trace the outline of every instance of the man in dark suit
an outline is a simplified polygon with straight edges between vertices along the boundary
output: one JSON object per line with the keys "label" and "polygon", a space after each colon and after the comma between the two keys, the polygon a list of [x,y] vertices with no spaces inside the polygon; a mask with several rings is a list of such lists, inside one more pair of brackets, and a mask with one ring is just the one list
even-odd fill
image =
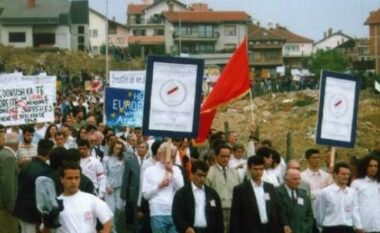
{"label": "man in dark suit", "polygon": [[133,232],[138,232],[138,223],[139,219],[137,217],[137,204],[139,196],[140,184],[140,170],[148,152],[148,144],[145,142],[143,142],[137,145],[137,155],[134,155],[126,159],[124,172],[121,190],[121,194],[120,195],[123,200],[126,200],[126,220],[128,225],[132,224]]}
{"label": "man in dark suit", "polygon": [[173,203],[172,214],[176,229],[180,233],[223,233],[224,231],[223,217],[222,213],[221,202],[219,196],[215,190],[205,185],[206,175],[207,177],[208,167],[206,163],[202,161],[197,161],[192,165],[191,174],[192,172],[191,182],[177,191],[174,197]]}
{"label": "man in dark suit", "polygon": [[242,184],[238,185],[234,188],[231,211],[230,233],[253,233],[251,232],[260,233],[290,233],[290,227],[285,225],[284,218],[282,212],[274,186],[261,180],[264,170],[264,161],[262,157],[258,156],[253,156],[248,159],[248,170],[251,177],[243,182]]}
{"label": "man in dark suit", "polygon": [[286,225],[288,225],[293,233],[310,233],[312,228],[313,220],[314,219],[312,210],[311,205],[311,201],[305,190],[299,188],[301,181],[301,177],[299,171],[295,169],[288,169],[285,174],[285,183],[276,189],[282,208]]}
{"label": "man in dark suit", "polygon": [[38,155],[29,162],[26,166],[21,169],[19,176],[19,189],[14,209],[12,214],[19,219],[20,224],[22,232],[35,232],[41,222],[41,213],[37,210],[36,201],[36,196],[35,183],[36,179],[40,176],[48,176],[52,170],[46,162],[49,158],[49,151],[53,148],[54,144],[51,140],[47,139],[41,139],[38,144],[37,151]]}
{"label": "man in dark suit", "polygon": [[13,149],[7,146],[17,145],[17,133],[6,134],[0,124],[1,131],[0,134],[0,232],[11,233],[18,233],[18,226],[17,221],[12,215],[12,211],[14,207],[17,194],[18,184],[17,179],[19,170],[18,170],[16,154]]}

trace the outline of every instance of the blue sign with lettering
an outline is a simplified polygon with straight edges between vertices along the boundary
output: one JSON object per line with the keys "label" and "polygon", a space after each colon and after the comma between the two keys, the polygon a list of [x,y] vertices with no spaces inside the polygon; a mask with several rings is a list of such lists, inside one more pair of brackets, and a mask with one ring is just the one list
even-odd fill
{"label": "blue sign with lettering", "polygon": [[139,90],[125,89],[113,88],[107,87],[105,90],[105,102],[104,110],[105,122],[107,126],[114,127],[128,126],[133,127],[142,127],[142,121],[144,105],[144,91]]}

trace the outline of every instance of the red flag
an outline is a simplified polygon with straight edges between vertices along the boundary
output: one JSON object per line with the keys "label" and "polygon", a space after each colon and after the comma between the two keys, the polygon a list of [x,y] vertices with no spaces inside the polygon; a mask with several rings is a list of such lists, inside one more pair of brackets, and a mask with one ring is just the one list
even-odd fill
{"label": "red flag", "polygon": [[198,136],[193,142],[195,145],[204,143],[205,139],[206,141],[208,137],[209,130],[211,127],[214,117],[216,113],[216,109],[215,109],[208,111],[204,111],[200,113],[200,118],[199,127]]}
{"label": "red flag", "polygon": [[227,64],[210,94],[205,101],[201,108],[198,137],[194,140],[194,144],[202,144],[207,138],[216,112],[216,108],[237,99],[247,93],[250,89],[251,85],[249,73],[249,65],[246,39],[244,39]]}
{"label": "red flag", "polygon": [[235,52],[222,72],[213,89],[203,105],[201,111],[205,111],[215,109],[220,106],[228,103],[242,96],[247,93],[250,89],[251,85],[249,73],[249,64],[247,50],[247,43],[245,37],[238,49]]}

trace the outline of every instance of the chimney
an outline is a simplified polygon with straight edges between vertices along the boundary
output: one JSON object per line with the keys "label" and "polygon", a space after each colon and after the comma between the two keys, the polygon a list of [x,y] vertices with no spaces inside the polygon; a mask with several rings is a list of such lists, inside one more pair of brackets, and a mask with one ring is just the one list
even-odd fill
{"label": "chimney", "polygon": [[329,28],[328,31],[328,36],[331,36],[332,34],[332,28]]}
{"label": "chimney", "polygon": [[36,0],[27,0],[27,7],[30,8],[35,8],[36,4]]}

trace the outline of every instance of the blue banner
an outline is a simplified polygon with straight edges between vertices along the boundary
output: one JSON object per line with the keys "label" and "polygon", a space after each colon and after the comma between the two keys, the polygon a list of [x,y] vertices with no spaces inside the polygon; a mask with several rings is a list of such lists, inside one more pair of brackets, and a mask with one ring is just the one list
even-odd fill
{"label": "blue banner", "polygon": [[127,126],[136,127],[142,127],[142,122],[144,103],[144,91],[139,90],[123,89],[106,87],[105,92],[105,107],[104,105],[105,113],[105,121],[108,126],[113,127]]}

